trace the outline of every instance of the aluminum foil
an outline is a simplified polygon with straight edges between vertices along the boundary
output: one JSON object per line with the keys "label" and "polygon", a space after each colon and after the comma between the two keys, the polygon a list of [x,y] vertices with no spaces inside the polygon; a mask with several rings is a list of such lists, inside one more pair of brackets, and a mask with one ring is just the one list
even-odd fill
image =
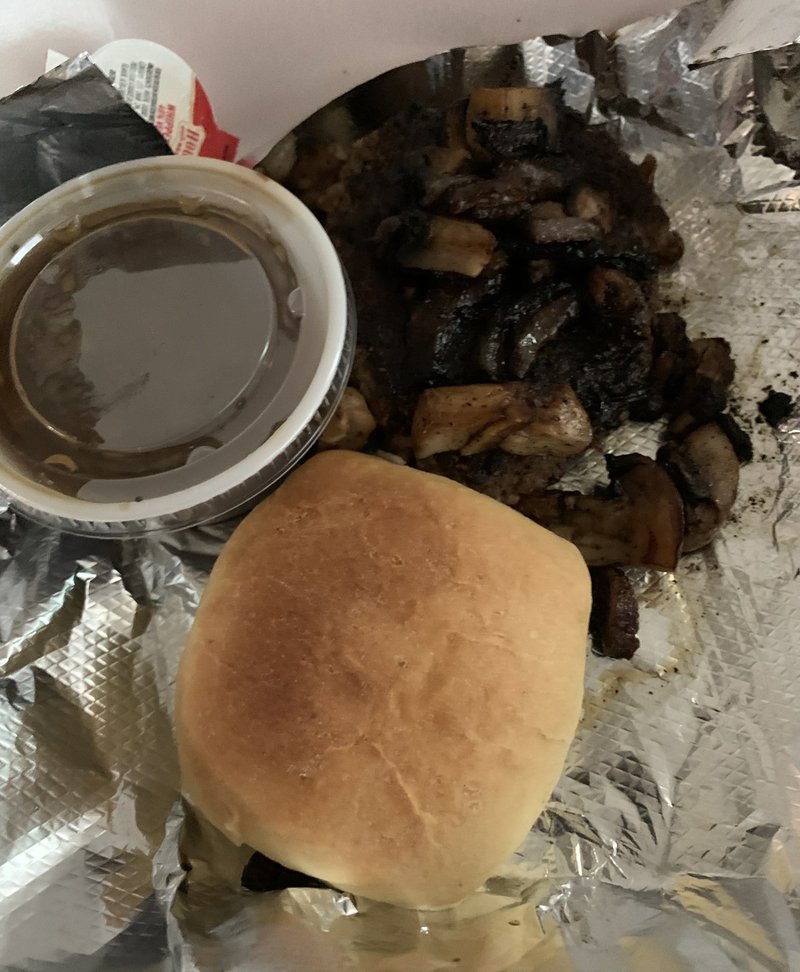
{"label": "aluminum foil", "polygon": [[[422,914],[359,901],[320,887],[294,887],[268,894],[242,890],[241,874],[250,852],[232,846],[181,804],[170,714],[175,664],[209,570],[232,524],[126,543],[58,536],[6,513],[0,517],[0,650],[4,692],[0,702],[0,964],[8,972],[139,970],[218,972],[439,972],[551,972],[720,972],[800,969],[798,876],[800,872],[800,417],[791,417],[776,430],[759,421],[756,405],[771,388],[797,395],[800,348],[800,207],[789,189],[794,173],[764,155],[749,57],[688,72],[687,63],[720,12],[711,2],[624,29],[612,44],[604,38],[534,40],[514,47],[452,52],[377,79],[308,124],[306,134],[342,118],[348,131],[376,123],[411,100],[448,99],[475,83],[538,83],[560,77],[569,103],[613,128],[633,156],[656,155],[658,188],[688,247],[685,258],[662,286],[664,305],[679,307],[695,334],[724,335],[732,342],[738,366],[734,407],[754,439],[756,461],[744,468],[735,516],[713,547],[684,559],[675,575],[639,574],[642,648],[632,663],[589,658],[585,713],[562,780],[524,846],[480,892],[454,911]],[[632,425],[615,432],[614,451],[654,448],[652,429]]]}
{"label": "aluminum foil", "polygon": [[755,90],[766,119],[770,146],[796,168],[800,167],[800,86],[798,82],[800,75],[800,44],[795,44],[778,51],[760,52],[754,58]]}

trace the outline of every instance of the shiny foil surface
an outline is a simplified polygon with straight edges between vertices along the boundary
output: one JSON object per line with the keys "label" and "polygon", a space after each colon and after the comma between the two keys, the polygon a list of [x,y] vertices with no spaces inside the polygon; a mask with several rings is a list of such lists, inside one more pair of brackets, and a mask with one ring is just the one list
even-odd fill
{"label": "shiny foil surface", "polygon": [[[451,52],[377,79],[308,124],[324,129],[326,116],[368,127],[411,102],[462,96],[474,83],[543,83],[561,77],[568,103],[613,129],[635,159],[651,152],[658,160],[657,187],[686,245],[686,256],[662,283],[663,305],[681,310],[693,335],[725,336],[738,362],[732,409],[753,437],[755,460],[743,468],[735,515],[712,547],[684,558],[674,576],[638,571],[642,648],[632,662],[589,657],[584,717],[559,786],[525,844],[485,887],[457,909],[432,914],[401,911],[271,873],[261,886],[285,889],[264,893],[241,887],[249,849],[233,847],[181,803],[170,712],[176,662],[205,581],[231,524],[136,541],[89,540],[57,535],[5,511],[0,519],[0,968],[9,972],[168,972],[436,972],[447,969],[475,972],[775,972],[800,969],[800,563],[800,418],[796,412],[774,430],[760,419],[757,406],[771,388],[797,397],[800,386],[800,208],[791,170],[768,157],[750,57],[691,71],[686,67],[720,12],[713,1],[626,28],[611,42],[602,37],[536,40],[512,47]],[[631,424],[613,434],[609,451],[655,451],[654,429]],[[600,457],[583,461],[570,475],[580,482],[599,474]]]}

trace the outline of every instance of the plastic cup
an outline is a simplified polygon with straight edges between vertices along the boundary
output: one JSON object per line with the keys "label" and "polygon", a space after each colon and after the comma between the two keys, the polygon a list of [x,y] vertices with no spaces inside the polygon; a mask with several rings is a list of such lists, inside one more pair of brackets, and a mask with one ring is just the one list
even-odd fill
{"label": "plastic cup", "polygon": [[[312,213],[282,186],[245,168],[205,158],[169,157],[121,163],[75,179],[46,194],[0,228],[0,301],[20,300],[11,290],[16,271],[54,239],[82,239],[80,225],[103,226],[104,214],[150,215],[178,206],[190,221],[197,212],[223,213],[228,225],[241,225],[282,260],[296,285],[290,295],[297,324],[292,352],[270,361],[271,338],[257,345],[251,356],[241,341],[254,335],[239,335],[235,318],[204,325],[187,343],[186,370],[175,369],[174,384],[183,391],[171,409],[169,377],[161,373],[161,385],[148,390],[150,405],[163,401],[163,419],[191,425],[193,367],[202,387],[203,422],[208,425],[209,401],[217,390],[226,408],[238,381],[236,368],[222,366],[236,350],[243,383],[234,433],[219,447],[198,449],[190,462],[152,474],[93,480],[74,492],[59,490],[32,473],[0,431],[0,488],[14,509],[38,521],[69,532],[127,537],[158,530],[172,530],[220,519],[241,510],[284,477],[316,441],[335,410],[349,376],[355,340],[355,322],[346,279],[333,245]],[[96,345],[82,348],[83,360],[105,354],[109,371],[125,376],[126,358],[150,357],[155,373],[160,360],[146,321],[142,321],[140,342],[133,308],[120,305],[120,315],[109,315],[108,332],[92,338]],[[26,373],[25,349],[37,347],[30,338],[14,340],[13,380]],[[56,399],[41,421],[68,439],[70,434]],[[150,412],[133,450],[157,441],[160,428]],[[2,337],[4,354],[9,353],[10,331]],[[166,333],[167,343],[185,339]],[[142,382],[154,382],[149,370]],[[22,328],[21,310],[14,325]],[[38,276],[26,291],[32,295]]]}

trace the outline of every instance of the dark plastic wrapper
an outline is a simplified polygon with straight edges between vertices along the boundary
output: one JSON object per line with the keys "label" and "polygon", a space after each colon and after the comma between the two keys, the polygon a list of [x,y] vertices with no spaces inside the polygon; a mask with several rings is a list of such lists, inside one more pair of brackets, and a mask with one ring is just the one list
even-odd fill
{"label": "dark plastic wrapper", "polygon": [[112,164],[148,157],[171,154],[170,148],[157,130],[137,114],[123,99],[98,67],[84,56],[60,67],[0,101],[0,223],[4,222],[35,199],[68,180]]}

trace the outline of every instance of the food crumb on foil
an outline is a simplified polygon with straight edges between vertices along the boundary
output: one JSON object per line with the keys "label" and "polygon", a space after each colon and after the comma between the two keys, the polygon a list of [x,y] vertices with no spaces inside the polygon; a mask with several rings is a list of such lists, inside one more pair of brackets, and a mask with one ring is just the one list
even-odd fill
{"label": "food crumb on foil", "polygon": [[[760,146],[749,57],[688,72],[687,63],[719,12],[711,2],[622,29],[613,45],[597,34],[576,41],[536,39],[513,47],[451,53],[383,76],[340,102],[339,117],[373,120],[407,105],[409,91],[458,98],[477,83],[542,84],[563,77],[567,103],[609,126],[636,161],[651,153],[658,159],[657,189],[687,248],[683,260],[661,284],[662,300],[687,318],[691,336],[725,335],[739,368],[733,391],[735,418],[751,435],[756,460],[743,467],[735,516],[712,547],[687,555],[673,574],[637,569],[628,575],[638,597],[640,647],[632,661],[590,657],[583,721],[559,787],[522,848],[480,893],[453,913],[404,913],[314,886],[262,893],[242,887],[281,884],[274,874],[258,875],[247,848],[234,848],[180,803],[170,713],[175,664],[209,570],[232,526],[207,527],[159,539],[111,543],[59,536],[5,513],[0,518],[0,631],[4,694],[0,714],[3,892],[0,908],[0,966],[9,970],[86,969],[349,969],[361,972],[431,972],[448,967],[481,971],[590,968],[599,972],[790,970],[800,954],[798,872],[800,645],[796,590],[800,533],[800,420],[795,409],[771,427],[757,411],[770,388],[798,400],[800,205],[791,170],[772,161]],[[613,432],[609,451],[654,454],[656,441],[634,422]]]}

